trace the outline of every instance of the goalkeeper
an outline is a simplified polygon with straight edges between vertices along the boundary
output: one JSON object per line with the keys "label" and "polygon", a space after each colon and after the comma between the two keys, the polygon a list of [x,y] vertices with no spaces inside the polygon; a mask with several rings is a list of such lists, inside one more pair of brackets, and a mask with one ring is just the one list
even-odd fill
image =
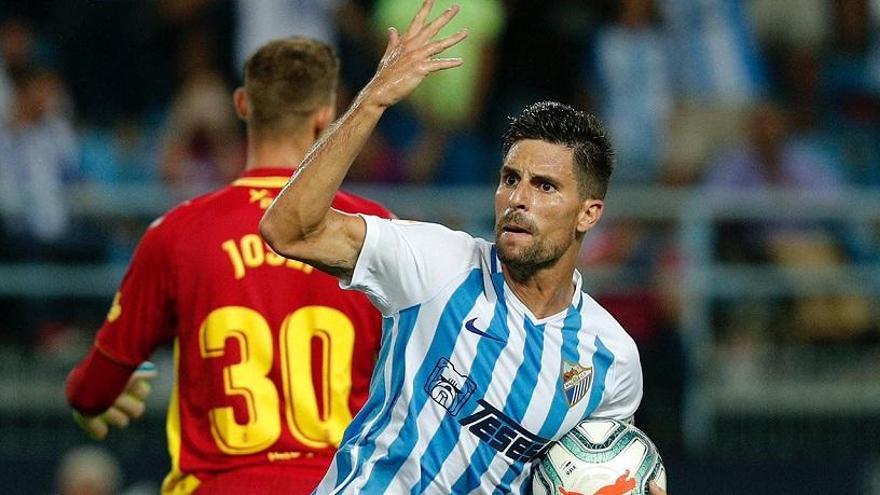
{"label": "goalkeeper", "polygon": [[[234,104],[248,131],[247,163],[243,175],[230,185],[180,205],[152,224],[141,240],[92,350],[67,379],[67,395],[81,425],[95,438],[106,437],[109,426],[123,427],[143,412],[151,373],[149,365],[132,374],[162,343],[174,342],[174,388],[169,406],[167,430],[171,469],[163,484],[162,493],[227,493],[294,494],[311,492],[326,471],[347,426],[366,399],[381,336],[381,317],[364,295],[340,290],[336,279],[302,263],[287,260],[272,252],[259,236],[258,224],[266,207],[281,190],[313,141],[334,119],[339,62],[327,44],[304,38],[287,38],[264,45],[246,62],[244,87],[234,92]],[[345,211],[390,217],[388,210],[363,198],[342,192],[334,196],[333,205]]]}

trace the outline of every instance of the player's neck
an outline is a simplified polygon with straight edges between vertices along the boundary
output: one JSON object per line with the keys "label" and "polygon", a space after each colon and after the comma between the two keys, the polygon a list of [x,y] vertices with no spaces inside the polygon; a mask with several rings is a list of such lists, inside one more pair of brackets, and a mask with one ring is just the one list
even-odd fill
{"label": "player's neck", "polygon": [[261,136],[257,137],[251,136],[248,141],[246,170],[261,168],[283,168],[294,169],[299,166],[313,140],[308,136]]}
{"label": "player's neck", "polygon": [[576,253],[567,253],[554,264],[530,273],[525,273],[502,263],[502,271],[507,284],[518,298],[532,313],[536,318],[544,318],[561,312],[571,304],[575,287],[573,281]]}

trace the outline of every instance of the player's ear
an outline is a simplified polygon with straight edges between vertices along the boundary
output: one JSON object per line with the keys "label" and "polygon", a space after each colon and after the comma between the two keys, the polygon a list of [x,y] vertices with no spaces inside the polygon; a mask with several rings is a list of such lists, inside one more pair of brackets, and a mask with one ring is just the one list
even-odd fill
{"label": "player's ear", "polygon": [[576,225],[576,229],[579,234],[582,234],[594,227],[598,222],[602,215],[604,207],[604,201],[597,199],[587,198],[582,202],[582,206],[578,214],[578,220]]}
{"label": "player's ear", "polygon": [[313,126],[315,139],[333,122],[335,115],[335,108],[331,105],[326,105],[318,108],[314,113]]}
{"label": "player's ear", "polygon": [[233,101],[235,108],[237,114],[239,118],[246,121],[249,109],[247,99],[246,93],[243,87],[239,87],[234,91],[233,96]]}

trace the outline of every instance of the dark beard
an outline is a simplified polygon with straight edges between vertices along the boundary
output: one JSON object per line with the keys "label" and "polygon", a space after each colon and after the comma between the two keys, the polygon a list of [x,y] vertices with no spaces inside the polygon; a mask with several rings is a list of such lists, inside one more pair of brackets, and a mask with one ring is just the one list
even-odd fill
{"label": "dark beard", "polygon": [[523,282],[529,279],[541,270],[554,266],[566,251],[566,247],[562,246],[548,246],[543,242],[536,242],[524,248],[524,249],[519,257],[509,256],[507,252],[499,248],[498,253],[499,258],[507,269],[508,273],[512,279],[518,282]]}

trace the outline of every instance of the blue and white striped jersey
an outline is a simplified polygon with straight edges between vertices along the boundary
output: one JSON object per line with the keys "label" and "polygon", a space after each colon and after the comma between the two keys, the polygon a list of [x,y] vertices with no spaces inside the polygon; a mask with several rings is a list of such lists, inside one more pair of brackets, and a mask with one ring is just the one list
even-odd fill
{"label": "blue and white striped jersey", "polygon": [[385,316],[383,341],[367,402],[346,431],[340,449],[316,493],[418,494],[521,493],[529,485],[530,461],[588,415],[630,419],[642,397],[642,376],[636,345],[615,320],[581,289],[581,276],[574,272],[575,293],[570,306],[558,314],[540,319],[535,317],[505,284],[493,244],[435,224],[394,221],[364,216],[367,226],[365,241],[350,282],[342,286],[364,291]]}

